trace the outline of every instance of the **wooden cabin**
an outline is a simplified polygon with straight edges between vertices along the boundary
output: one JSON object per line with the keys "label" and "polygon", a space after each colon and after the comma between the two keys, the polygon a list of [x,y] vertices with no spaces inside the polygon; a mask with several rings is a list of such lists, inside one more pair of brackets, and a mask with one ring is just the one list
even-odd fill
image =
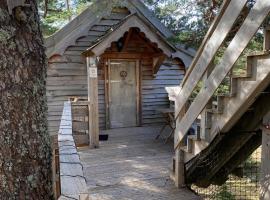
{"label": "wooden cabin", "polygon": [[[265,20],[270,14],[270,0],[258,0],[251,5],[249,0],[236,1],[232,0],[225,0],[191,64],[192,54],[189,49],[176,48],[167,41],[173,34],[160,23],[140,1],[127,0],[110,7],[108,1],[102,0],[96,5],[91,6],[61,30],[47,40],[47,54],[49,58],[47,85],[49,127],[51,134],[56,134],[61,120],[58,138],[59,154],[59,164],[66,167],[57,167],[60,178],[62,195],[78,199],[81,194],[96,195],[91,189],[96,188],[100,196],[108,195],[114,199],[124,199],[123,196],[132,196],[137,199],[189,199],[182,191],[174,195],[168,181],[170,175],[178,188],[194,184],[206,188],[212,185],[221,185],[225,183],[230,174],[242,164],[255,149],[262,145],[261,184],[260,199],[269,200],[270,192],[269,184],[270,158],[269,154],[270,128],[270,26],[268,20],[265,25],[264,48],[262,52],[246,56],[244,73],[233,74],[234,65]],[[72,111],[73,103],[67,102],[63,105],[69,98],[88,99],[86,104],[79,104],[88,106],[89,136],[89,147],[97,147],[99,129],[114,129],[100,132],[110,132],[112,136],[108,143],[100,142],[100,150],[77,148],[73,122],[76,117]],[[169,87],[177,86],[181,83],[181,91],[170,93],[170,99],[175,101],[175,116],[174,147],[173,152],[162,143],[153,142],[157,129],[148,125],[164,123],[164,117],[156,110],[169,107],[169,100],[165,88],[170,91]],[[224,80],[230,80],[228,93],[215,93]],[[219,63],[212,62],[221,48],[224,53]],[[191,99],[191,95],[198,84],[203,84],[197,95]],[[158,177],[163,179],[158,185],[151,182]],[[189,128],[195,124],[194,134],[190,134]],[[235,33],[234,24],[241,24]],[[253,192],[249,183],[247,189]],[[171,172],[166,168],[171,164]],[[99,180],[104,181],[105,185],[100,184]],[[249,199],[245,196],[238,199]],[[111,187],[110,192],[104,190]],[[124,129],[113,128],[132,127]],[[230,45],[222,46],[225,42]],[[138,191],[142,195],[138,198]]]}
{"label": "wooden cabin", "polygon": [[[164,123],[164,117],[156,109],[169,107],[168,95],[164,87],[179,85],[185,74],[186,69],[191,63],[194,53],[191,49],[183,48],[177,48],[168,42],[169,38],[173,37],[173,33],[164,26],[145,6],[141,1],[126,0],[117,5],[108,6],[108,1],[99,1],[98,5],[93,5],[88,8],[64,27],[46,40],[47,54],[48,58],[47,87],[48,111],[49,131],[52,136],[58,133],[64,102],[71,98],[87,99],[88,93],[90,97],[95,98],[94,94],[89,91],[89,87],[94,87],[95,82],[91,81],[91,77],[97,78],[98,106],[97,114],[100,129],[156,125]],[[87,68],[87,59],[90,55],[98,69]]]}

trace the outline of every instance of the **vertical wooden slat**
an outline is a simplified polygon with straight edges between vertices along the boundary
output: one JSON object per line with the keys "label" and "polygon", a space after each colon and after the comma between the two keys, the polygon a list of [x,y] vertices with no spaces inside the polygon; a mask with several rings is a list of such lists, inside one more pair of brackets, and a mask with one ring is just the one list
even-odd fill
{"label": "vertical wooden slat", "polygon": [[269,200],[270,198],[270,112],[264,119],[263,121],[264,125],[262,133],[262,150],[261,155],[262,153],[261,163],[262,161],[261,170],[261,183],[260,200]]}
{"label": "vertical wooden slat", "polygon": [[270,49],[270,26],[268,25],[264,30],[264,51],[269,51]]}
{"label": "vertical wooden slat", "polygon": [[98,148],[99,144],[99,120],[98,99],[98,83],[97,64],[96,57],[94,56],[89,56],[91,57],[87,57],[87,63],[88,91],[89,111],[89,144],[90,148]]}
{"label": "vertical wooden slat", "polygon": [[105,79],[104,77],[105,81],[105,128],[108,129],[109,129],[109,98],[108,100],[109,96],[108,89],[109,88],[108,71],[109,61],[106,57],[105,61],[104,68]]}
{"label": "vertical wooden slat", "polygon": [[136,86],[137,90],[136,92],[137,104],[137,125],[140,126],[142,125],[142,116],[141,101],[142,101],[141,94],[141,70],[140,61],[138,60],[136,60],[136,82],[137,88]]}
{"label": "vertical wooden slat", "polygon": [[178,188],[184,187],[185,185],[185,175],[184,158],[184,152],[179,148],[178,147],[175,151],[175,186]]}

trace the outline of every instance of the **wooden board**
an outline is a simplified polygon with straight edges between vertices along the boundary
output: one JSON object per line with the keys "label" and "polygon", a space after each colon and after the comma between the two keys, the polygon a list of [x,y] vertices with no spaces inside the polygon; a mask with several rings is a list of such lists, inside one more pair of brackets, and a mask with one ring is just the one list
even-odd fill
{"label": "wooden board", "polygon": [[[213,71],[209,77],[205,82],[205,86],[199,93],[187,112],[185,116],[181,122],[177,125],[175,137],[175,149],[180,143],[180,142],[185,135],[192,124],[198,116],[209,101],[212,96],[218,87],[230,71],[234,64],[237,60],[252,38],[257,31],[260,26],[269,13],[270,9],[270,1],[261,0],[257,1],[253,8],[245,20],[243,24],[226,50],[220,63],[220,64],[215,67]],[[189,79],[193,81],[192,77]]]}
{"label": "wooden board", "polygon": [[215,30],[207,42],[201,54],[197,54],[198,58],[195,58],[196,62],[188,74],[186,80],[182,85],[182,89],[178,95],[176,103],[177,103],[176,116],[177,116],[184,106],[196,86],[201,79],[206,70],[210,64],[214,56],[225,39],[232,27],[242,9],[246,5],[246,0],[240,0],[238,1],[231,1],[224,13],[221,13],[222,17],[219,22]]}
{"label": "wooden board", "polygon": [[109,109],[110,117],[110,127],[112,128],[127,127],[138,126],[137,115],[138,115],[137,110],[137,91],[136,68],[136,61],[112,60],[110,62],[110,74],[109,81],[110,86],[109,90],[110,98],[110,111]]}
{"label": "wooden board", "polygon": [[86,148],[79,148],[78,150],[84,169],[84,173],[86,177],[88,190],[90,195],[90,199],[95,200],[141,200],[145,199],[150,200],[198,200],[201,198],[185,188],[177,189],[169,177],[169,165],[172,159],[173,153],[172,143],[164,144],[163,140],[153,140],[161,127],[157,126],[155,127],[143,127],[116,129],[102,131],[102,134],[109,134],[109,140],[100,143],[100,149],[90,150]]}

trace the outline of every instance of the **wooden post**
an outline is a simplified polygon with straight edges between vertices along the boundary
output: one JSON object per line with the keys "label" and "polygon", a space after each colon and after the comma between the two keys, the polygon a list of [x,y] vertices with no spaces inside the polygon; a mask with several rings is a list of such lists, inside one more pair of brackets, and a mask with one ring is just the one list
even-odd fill
{"label": "wooden post", "polygon": [[264,32],[264,51],[269,51],[270,49],[270,26],[269,25],[265,27]]}
{"label": "wooden post", "polygon": [[[204,109],[201,114],[201,126],[200,124],[201,130],[201,138],[207,141],[210,141],[210,132],[209,121],[211,121],[211,114],[206,110],[212,109],[212,100],[210,100]],[[208,78],[212,72],[215,66],[212,60],[211,62],[205,73],[203,77],[203,83],[205,86],[205,83]]]}
{"label": "wooden post", "polygon": [[262,134],[262,154],[261,175],[261,185],[260,196],[260,200],[269,200],[270,198],[270,111],[266,116],[263,121],[264,121],[263,124],[264,124]]}
{"label": "wooden post", "polygon": [[185,175],[184,158],[184,154],[183,150],[182,150],[178,147],[175,152],[175,186],[178,188],[185,187]]}
{"label": "wooden post", "polygon": [[89,144],[90,148],[98,148],[99,144],[99,122],[98,101],[98,82],[97,63],[96,59],[97,60],[95,56],[89,56],[91,57],[87,57],[87,62],[88,82],[88,91],[89,111]]}

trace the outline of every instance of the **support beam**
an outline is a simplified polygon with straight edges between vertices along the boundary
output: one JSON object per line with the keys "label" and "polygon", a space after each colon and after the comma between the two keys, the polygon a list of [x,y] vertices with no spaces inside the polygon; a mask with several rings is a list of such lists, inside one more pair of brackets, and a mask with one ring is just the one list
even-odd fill
{"label": "support beam", "polygon": [[270,49],[270,26],[268,25],[264,30],[264,51],[269,51]]}
{"label": "support beam", "polygon": [[175,152],[175,185],[178,189],[179,188],[185,187],[185,175],[184,158],[184,152],[179,148],[177,148]]}
{"label": "support beam", "polygon": [[270,198],[270,111],[264,118],[263,122],[264,126],[263,125],[262,140],[262,156],[261,175],[261,185],[260,196],[260,200],[269,200]]}
{"label": "support beam", "polygon": [[161,55],[157,57],[153,57],[153,74],[156,75],[160,67],[164,61],[166,57],[164,54]]}
{"label": "support beam", "polygon": [[128,43],[131,37],[133,32],[133,28],[130,28],[125,39],[124,44],[122,50],[126,50],[126,49],[128,45]]}
{"label": "support beam", "polygon": [[98,87],[97,58],[94,56],[89,56],[91,57],[87,57],[87,67],[88,87],[88,91],[89,111],[89,144],[90,148],[98,148],[99,144],[99,122],[98,101]]}

